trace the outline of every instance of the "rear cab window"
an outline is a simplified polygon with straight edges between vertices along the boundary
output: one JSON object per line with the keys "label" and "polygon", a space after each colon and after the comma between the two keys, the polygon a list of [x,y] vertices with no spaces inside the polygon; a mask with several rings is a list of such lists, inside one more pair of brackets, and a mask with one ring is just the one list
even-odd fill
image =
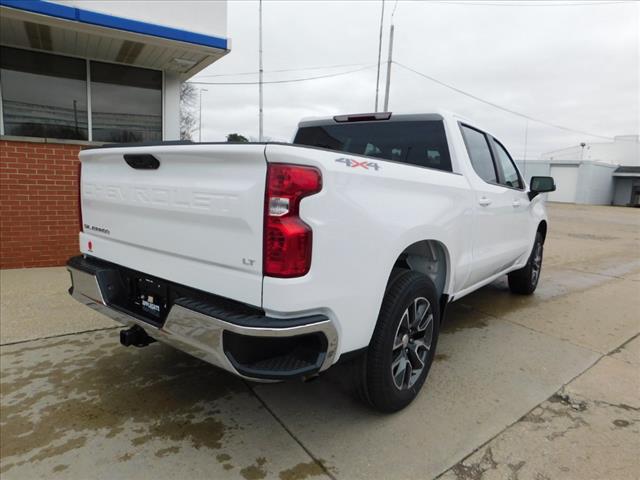
{"label": "rear cab window", "polygon": [[362,155],[402,163],[451,172],[452,170],[450,154],[442,120],[427,120],[399,121],[374,121],[305,126],[299,129],[294,140],[297,145],[325,148],[346,153]]}

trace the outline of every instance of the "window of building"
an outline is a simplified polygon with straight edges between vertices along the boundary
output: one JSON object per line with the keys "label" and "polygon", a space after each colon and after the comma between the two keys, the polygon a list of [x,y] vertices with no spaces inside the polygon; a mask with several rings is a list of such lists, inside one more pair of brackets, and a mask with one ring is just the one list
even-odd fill
{"label": "window of building", "polygon": [[461,125],[461,129],[470,159],[473,167],[480,178],[489,183],[498,183],[498,178],[488,141],[484,133],[465,125]]}
{"label": "window of building", "polygon": [[[2,131],[5,135],[112,142],[135,142],[162,140],[162,72],[154,70],[93,61],[9,47],[0,47],[0,101],[2,105]],[[86,99],[89,91],[91,102]]]}
{"label": "window of building", "polygon": [[108,142],[141,142],[162,140],[162,73],[158,71],[99,62],[91,62],[91,99],[93,140]]}
{"label": "window of building", "polygon": [[496,140],[492,138],[492,143],[497,156],[497,159],[503,174],[503,178],[501,178],[500,183],[508,187],[522,189],[523,187],[520,177],[513,161],[504,147]]}
{"label": "window of building", "polygon": [[344,123],[304,127],[300,128],[293,143],[324,148],[350,153],[376,157],[419,166],[447,171],[452,171],[450,156],[443,122],[438,120],[428,121],[391,121]]}
{"label": "window of building", "polygon": [[86,69],[85,60],[5,47],[0,47],[0,83],[4,129],[6,135],[88,140]]}

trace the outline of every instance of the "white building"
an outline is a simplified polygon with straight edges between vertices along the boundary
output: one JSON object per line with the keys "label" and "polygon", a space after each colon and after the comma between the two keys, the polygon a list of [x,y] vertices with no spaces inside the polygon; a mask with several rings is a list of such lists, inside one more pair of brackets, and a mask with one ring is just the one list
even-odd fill
{"label": "white building", "polygon": [[229,42],[226,36],[226,1],[163,1],[143,0],[121,1],[89,0],[62,1],[58,0],[0,0],[0,134],[6,136],[107,142],[172,140],[179,138],[179,92],[180,84],[229,52]]}
{"label": "white building", "polygon": [[533,175],[549,175],[555,178],[557,190],[548,195],[548,201],[583,204],[610,205],[640,205],[640,135],[626,135],[616,136],[612,142],[600,142],[586,143],[544,153],[539,161],[517,162],[528,180]]}
{"label": "white building", "polygon": [[613,142],[595,142],[585,143],[553,151],[547,152],[541,155],[541,159],[554,161],[573,160],[583,160],[594,161],[619,166],[640,166],[640,135],[622,135],[614,137]]}

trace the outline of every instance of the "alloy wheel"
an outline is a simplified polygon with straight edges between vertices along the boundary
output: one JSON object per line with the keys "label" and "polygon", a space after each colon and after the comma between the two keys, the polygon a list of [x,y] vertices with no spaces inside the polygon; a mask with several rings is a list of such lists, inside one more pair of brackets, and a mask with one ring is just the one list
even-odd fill
{"label": "alloy wheel", "polygon": [[536,243],[533,257],[531,267],[531,277],[532,285],[537,285],[541,269],[542,263],[542,244]]}
{"label": "alloy wheel", "polygon": [[391,373],[395,386],[400,390],[405,390],[411,388],[419,378],[426,365],[426,361],[432,345],[433,335],[433,314],[430,302],[425,297],[416,297],[404,311],[395,333],[392,354]]}

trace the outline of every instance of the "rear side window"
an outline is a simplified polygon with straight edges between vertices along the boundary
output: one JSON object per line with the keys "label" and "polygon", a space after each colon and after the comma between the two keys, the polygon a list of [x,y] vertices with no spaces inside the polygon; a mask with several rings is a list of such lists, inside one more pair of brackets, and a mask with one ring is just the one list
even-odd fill
{"label": "rear side window", "polygon": [[461,125],[462,132],[472,165],[478,176],[488,183],[498,183],[498,177],[487,138],[485,134],[479,131],[465,125]]}
{"label": "rear side window", "polygon": [[503,179],[501,179],[500,183],[508,187],[522,189],[523,187],[520,177],[512,159],[504,147],[496,140],[492,138],[492,143],[500,166],[503,174]]}
{"label": "rear side window", "polygon": [[398,121],[350,123],[303,127],[299,129],[294,140],[296,144],[330,149],[347,153],[362,155],[430,168],[448,171],[452,171],[450,155],[444,128],[443,122],[438,120],[427,121]]}

